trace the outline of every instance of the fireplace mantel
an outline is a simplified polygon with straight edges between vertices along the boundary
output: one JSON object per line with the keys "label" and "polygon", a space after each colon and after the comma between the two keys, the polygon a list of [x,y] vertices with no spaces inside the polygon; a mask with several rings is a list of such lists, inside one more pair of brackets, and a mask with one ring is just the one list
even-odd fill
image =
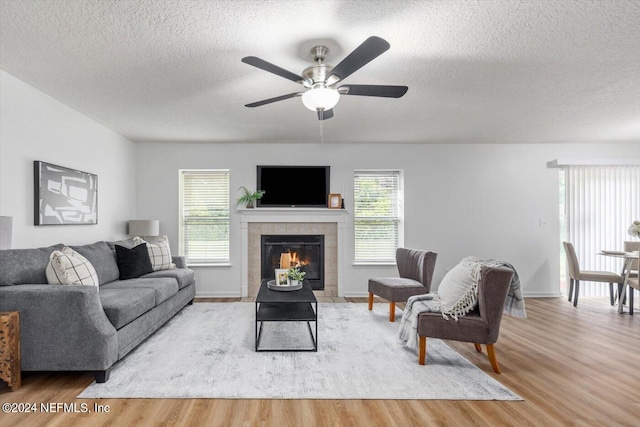
{"label": "fireplace mantel", "polygon": [[241,223],[258,222],[335,222],[339,223],[344,222],[349,212],[344,209],[312,208],[254,208],[250,209],[239,209]]}
{"label": "fireplace mantel", "polygon": [[251,209],[238,209],[241,224],[242,260],[242,296],[247,298],[249,291],[249,223],[271,223],[278,224],[297,223],[301,225],[320,223],[335,223],[337,227],[337,251],[339,255],[337,265],[337,290],[338,296],[343,296],[343,263],[339,261],[344,255],[344,228],[349,212],[344,209],[312,208],[255,208]]}

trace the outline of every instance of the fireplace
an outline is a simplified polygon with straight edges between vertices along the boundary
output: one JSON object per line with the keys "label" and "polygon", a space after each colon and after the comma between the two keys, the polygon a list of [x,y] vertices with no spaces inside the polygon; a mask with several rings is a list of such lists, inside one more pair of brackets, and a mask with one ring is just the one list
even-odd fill
{"label": "fireplace", "polygon": [[305,278],[311,285],[312,289],[317,290],[324,290],[324,235],[261,235],[261,279],[273,279],[276,268],[287,268],[290,266],[300,265],[300,270],[306,273]]}

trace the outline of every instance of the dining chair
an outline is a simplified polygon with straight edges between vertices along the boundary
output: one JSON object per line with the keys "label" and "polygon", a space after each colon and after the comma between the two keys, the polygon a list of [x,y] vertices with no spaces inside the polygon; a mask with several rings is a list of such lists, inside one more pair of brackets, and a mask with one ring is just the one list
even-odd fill
{"label": "dining chair", "polygon": [[[629,278],[628,276],[626,283],[629,287],[629,309],[630,315],[633,315],[634,305],[634,291],[640,291],[639,279],[640,273],[639,275],[640,256],[637,258],[632,260],[630,268]],[[623,247],[625,252],[632,252],[636,251],[640,252],[640,241],[625,241]]]}
{"label": "dining chair", "polygon": [[570,287],[568,299],[571,302],[573,296],[573,305],[577,306],[578,301],[580,281],[585,281],[609,283],[610,299],[610,304],[613,306],[615,302],[614,297],[613,283],[617,283],[623,288],[624,280],[621,275],[607,271],[599,271],[581,270],[573,244],[569,242],[562,242],[566,253],[570,280]]}

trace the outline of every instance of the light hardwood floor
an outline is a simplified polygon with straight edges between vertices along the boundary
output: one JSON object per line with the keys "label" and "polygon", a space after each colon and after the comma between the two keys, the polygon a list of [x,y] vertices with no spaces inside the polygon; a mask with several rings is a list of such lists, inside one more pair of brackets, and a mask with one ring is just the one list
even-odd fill
{"label": "light hardwood floor", "polygon": [[[74,398],[94,380],[90,374],[66,373],[24,373],[22,387],[13,393],[3,384],[0,388],[0,403],[14,402],[33,403],[86,403],[92,411],[95,404],[110,406],[110,413],[58,413],[0,414],[0,426],[161,426],[254,425],[279,426],[374,426],[381,425],[416,426],[420,425],[457,426],[489,425],[494,426],[640,426],[640,315],[618,314],[606,299],[581,299],[577,309],[564,299],[526,299],[528,318],[524,320],[505,316],[496,350],[502,370],[502,375],[493,374],[485,353],[479,354],[471,344],[451,342],[451,346],[473,363],[523,398],[520,402],[469,401],[373,400],[238,400],[194,399],[80,399]],[[366,299],[352,299],[347,301],[364,303]],[[221,299],[216,301],[233,301],[237,299]]]}

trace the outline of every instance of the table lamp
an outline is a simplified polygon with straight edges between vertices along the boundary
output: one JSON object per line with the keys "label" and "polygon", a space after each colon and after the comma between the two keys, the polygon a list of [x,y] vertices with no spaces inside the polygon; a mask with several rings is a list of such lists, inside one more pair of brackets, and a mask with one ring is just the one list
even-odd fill
{"label": "table lamp", "polygon": [[159,220],[130,220],[128,223],[128,234],[134,236],[146,237],[155,236],[159,236]]}

